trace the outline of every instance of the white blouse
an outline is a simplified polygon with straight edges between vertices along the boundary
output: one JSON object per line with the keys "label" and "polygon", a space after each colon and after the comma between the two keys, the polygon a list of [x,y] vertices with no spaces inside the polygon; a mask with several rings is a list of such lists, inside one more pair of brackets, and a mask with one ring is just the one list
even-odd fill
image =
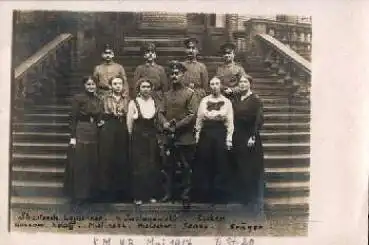
{"label": "white blouse", "polygon": [[[232,141],[233,132],[234,130],[233,113],[233,109],[231,101],[227,98],[222,95],[216,98],[211,95],[208,95],[201,100],[200,104],[198,109],[196,122],[195,127],[197,137],[199,137],[203,124],[203,120],[218,120],[223,121],[225,126],[227,129],[227,141],[230,142]],[[220,103],[224,103],[217,109],[208,109],[208,104],[211,103],[215,104]]]}
{"label": "white blouse", "polygon": [[[139,108],[141,112],[142,117],[146,119],[150,119],[154,117],[156,112],[155,101],[151,98],[145,100],[140,97],[137,97],[136,99],[140,108]],[[131,133],[132,131],[134,120],[138,119],[139,114],[138,109],[134,100],[131,100],[128,105],[127,120],[127,124],[128,132]]]}

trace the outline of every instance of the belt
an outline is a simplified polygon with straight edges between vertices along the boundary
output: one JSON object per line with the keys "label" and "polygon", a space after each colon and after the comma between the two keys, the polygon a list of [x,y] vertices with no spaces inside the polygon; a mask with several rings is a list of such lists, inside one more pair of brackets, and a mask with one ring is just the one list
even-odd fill
{"label": "belt", "polygon": [[96,122],[96,120],[94,116],[83,115],[79,115],[81,116],[78,116],[78,121],[84,122],[88,122],[92,123]]}
{"label": "belt", "polygon": [[117,116],[113,114],[104,114],[102,117],[103,120],[108,120],[113,119],[120,120],[126,117],[124,116],[126,115],[118,116]]}

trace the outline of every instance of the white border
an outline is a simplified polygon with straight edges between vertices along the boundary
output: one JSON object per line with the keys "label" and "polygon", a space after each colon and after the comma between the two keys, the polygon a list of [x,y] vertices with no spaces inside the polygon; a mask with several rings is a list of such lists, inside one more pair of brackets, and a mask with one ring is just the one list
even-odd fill
{"label": "white border", "polygon": [[[369,23],[365,11],[369,6],[368,1],[339,1],[281,1],[136,1],[72,1],[54,1],[0,2],[1,29],[0,42],[1,65],[0,70],[0,130],[1,134],[0,145],[2,150],[0,174],[1,184],[0,201],[0,225],[1,237],[0,244],[40,244],[92,244],[92,235],[62,235],[46,233],[31,234],[21,233],[7,233],[8,202],[8,146],[9,126],[10,76],[12,9],[95,11],[148,11],[189,12],[215,12],[220,13],[231,12],[266,15],[281,13],[287,13],[313,16],[312,54],[313,79],[312,83],[311,168],[311,220],[320,222],[311,222],[309,226],[309,236],[305,238],[289,238],[255,237],[256,244],[300,244],[367,244],[367,226],[368,174],[369,146],[368,141],[369,109],[368,103],[369,73],[368,69],[369,59],[368,31]],[[192,238],[193,244],[216,244],[212,238]],[[114,244],[119,244],[119,238],[124,236],[111,235]]]}

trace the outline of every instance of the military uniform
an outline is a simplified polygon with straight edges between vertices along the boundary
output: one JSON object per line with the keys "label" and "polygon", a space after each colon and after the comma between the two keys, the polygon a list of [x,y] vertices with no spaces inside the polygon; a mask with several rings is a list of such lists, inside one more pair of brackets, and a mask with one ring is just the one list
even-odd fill
{"label": "military uniform", "polygon": [[[253,79],[250,75],[246,73],[243,67],[239,64],[235,63],[232,58],[232,61],[228,62],[226,62],[218,67],[216,71],[216,75],[215,76],[219,78],[221,80],[222,86],[222,90],[229,88],[231,89],[233,93],[238,93],[239,91],[238,87],[239,79],[243,76],[247,77],[249,79]],[[226,43],[221,46],[221,51],[225,54],[230,53],[234,54],[234,51],[236,46],[232,43]]]}
{"label": "military uniform", "polygon": [[[118,64],[113,61],[108,62],[110,63],[105,62],[101,64],[96,66],[93,73],[93,76],[97,78],[98,84],[97,83],[98,91],[99,95],[102,96],[109,94],[111,87],[109,83],[110,79],[114,77],[121,77],[123,80],[123,92],[124,96],[128,96],[129,92],[129,88],[127,80],[127,78],[125,70],[122,65]],[[107,48],[108,49],[105,49],[102,55],[104,58],[104,55],[111,55],[111,57],[114,57],[114,53],[111,49]]]}
{"label": "military uniform", "polygon": [[[198,104],[196,99],[194,96],[194,90],[185,86],[183,83],[183,75],[175,84],[173,83],[170,90],[164,94],[163,103],[159,115],[159,119],[162,125],[166,123],[171,123],[170,131],[173,133],[173,142],[172,146],[175,146],[175,149],[171,149],[175,155],[171,159],[177,161],[175,162],[169,163],[169,170],[167,167],[167,172],[172,172],[179,160],[185,166],[182,170],[188,173],[192,164],[194,156],[195,140],[193,132],[196,112]],[[182,189],[181,198],[184,198],[188,191],[190,176],[188,174],[179,180]],[[171,62],[171,70],[179,70],[182,72],[186,69],[180,62]],[[173,189],[173,185],[178,184],[178,182],[175,183],[171,180],[169,180],[169,189]],[[171,195],[177,195],[172,193]]]}
{"label": "military uniform", "polygon": [[134,73],[133,85],[132,87],[134,91],[132,91],[133,96],[135,96],[137,91],[137,82],[140,78],[145,77],[149,79],[153,84],[153,93],[154,97],[158,97],[160,100],[163,96],[163,92],[166,92],[168,89],[168,84],[167,77],[165,71],[165,70],[162,66],[155,63],[151,64],[147,63],[145,64],[139,65],[136,69]]}
{"label": "military uniform", "polygon": [[186,61],[181,63],[186,67],[186,71],[184,75],[183,80],[184,85],[193,89],[195,93],[195,96],[199,103],[202,98],[205,97],[209,89],[208,78],[208,74],[207,67],[201,62],[197,61],[196,57],[197,53],[196,43],[198,43],[198,40],[194,38],[190,38],[185,40],[184,45],[190,50],[191,54]]}
{"label": "military uniform", "polygon": [[[132,97],[135,97],[138,90],[137,85],[137,81],[141,78],[145,77],[149,79],[152,83],[154,87],[153,88],[153,97],[161,102],[164,92],[168,91],[168,85],[167,76],[164,67],[155,63],[156,55],[155,50],[156,52],[156,47],[154,43],[148,43],[141,46],[141,51],[144,55],[146,59],[145,64],[140,65],[135,69],[132,87]],[[147,59],[151,56],[151,60]]]}

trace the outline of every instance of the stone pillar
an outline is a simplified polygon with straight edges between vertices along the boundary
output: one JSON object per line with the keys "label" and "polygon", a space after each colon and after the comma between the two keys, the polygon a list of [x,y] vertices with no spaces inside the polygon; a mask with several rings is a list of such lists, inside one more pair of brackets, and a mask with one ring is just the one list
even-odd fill
{"label": "stone pillar", "polygon": [[234,42],[233,34],[237,29],[238,24],[237,19],[238,21],[238,16],[235,14],[226,14],[225,17],[225,40],[232,42]]}

